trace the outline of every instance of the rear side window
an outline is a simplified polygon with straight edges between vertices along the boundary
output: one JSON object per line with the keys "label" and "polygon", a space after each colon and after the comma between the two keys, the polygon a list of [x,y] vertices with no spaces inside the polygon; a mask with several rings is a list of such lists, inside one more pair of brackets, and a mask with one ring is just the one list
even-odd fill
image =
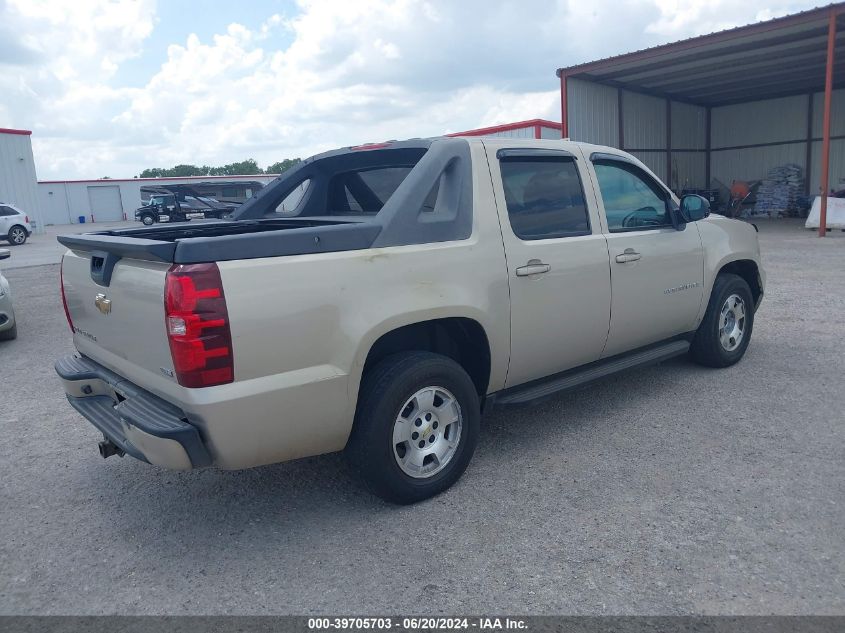
{"label": "rear side window", "polygon": [[17,215],[17,212],[12,209],[9,207],[0,205],[0,217],[10,216]]}
{"label": "rear side window", "polygon": [[575,159],[566,157],[515,157],[502,159],[500,164],[509,220],[515,235],[524,240],[535,240],[568,237],[589,234],[590,228],[583,190]]}

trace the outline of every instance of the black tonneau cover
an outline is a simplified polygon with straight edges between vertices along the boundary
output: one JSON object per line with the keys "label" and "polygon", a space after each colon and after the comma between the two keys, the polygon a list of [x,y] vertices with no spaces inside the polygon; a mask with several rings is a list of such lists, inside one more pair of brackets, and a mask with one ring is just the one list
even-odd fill
{"label": "black tonneau cover", "polygon": [[364,222],[339,222],[291,219],[271,219],[273,220],[237,221],[182,224],[140,229],[124,229],[77,235],[58,236],[58,242],[71,249],[96,253],[109,253],[118,257],[185,264],[324,252],[364,249],[370,247],[381,230],[380,225]]}

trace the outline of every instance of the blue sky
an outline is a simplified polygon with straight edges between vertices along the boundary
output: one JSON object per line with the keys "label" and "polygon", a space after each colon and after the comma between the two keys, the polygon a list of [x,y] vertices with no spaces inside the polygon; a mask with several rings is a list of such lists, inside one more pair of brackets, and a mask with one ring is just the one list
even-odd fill
{"label": "blue sky", "polygon": [[[167,59],[167,48],[170,44],[184,41],[190,32],[197,34],[205,42],[218,33],[224,32],[230,23],[240,23],[252,30],[257,28],[270,16],[275,14],[292,17],[298,14],[297,4],[292,0],[269,0],[237,2],[218,0],[204,1],[200,3],[186,0],[168,0],[157,4],[155,27],[149,37],[143,42],[139,56],[127,60],[121,67],[118,78],[124,85],[142,87]],[[293,36],[280,34],[278,41],[279,46],[288,47]]]}
{"label": "blue sky", "polygon": [[145,168],[186,163],[217,165],[254,157],[262,167],[285,158],[302,157],[340,146],[398,138],[434,135],[524,119],[560,117],[556,68],[812,8],[816,0],[367,0],[206,0],[0,0],[0,127],[30,128],[39,179],[131,177]]}

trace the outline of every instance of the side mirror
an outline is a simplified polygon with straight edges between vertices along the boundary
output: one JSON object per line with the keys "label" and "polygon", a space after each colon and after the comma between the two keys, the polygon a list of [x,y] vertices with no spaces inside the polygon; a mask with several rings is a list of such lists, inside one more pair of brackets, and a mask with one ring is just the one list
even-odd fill
{"label": "side mirror", "polygon": [[680,201],[680,212],[683,218],[688,222],[692,222],[700,220],[706,217],[710,214],[710,205],[708,199],[696,194],[687,194],[682,197]]}
{"label": "side mirror", "polygon": [[9,258],[11,254],[9,250],[7,249],[0,249],[0,260],[8,259]]}

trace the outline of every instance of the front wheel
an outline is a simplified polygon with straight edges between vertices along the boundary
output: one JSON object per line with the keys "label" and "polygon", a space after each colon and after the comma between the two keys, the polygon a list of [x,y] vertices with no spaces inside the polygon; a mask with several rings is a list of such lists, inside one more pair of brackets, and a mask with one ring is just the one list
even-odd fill
{"label": "front wheel", "polygon": [[362,475],[371,490],[386,500],[397,503],[412,503],[428,498],[445,490],[458,480],[468,465],[477,443],[480,421],[479,397],[472,381],[462,367],[447,357],[427,352],[409,352],[394,355],[383,360],[365,375],[362,382],[354,425],[346,450],[350,462]]}
{"label": "front wheel", "polygon": [[9,231],[7,236],[7,240],[10,244],[15,245],[21,245],[25,243],[27,239],[27,234],[26,230],[22,227],[17,225],[12,227]]}
{"label": "front wheel", "polygon": [[141,217],[141,221],[145,226],[150,226],[154,224],[155,220],[154,216],[150,214],[145,214]]}
{"label": "front wheel", "polygon": [[696,333],[690,348],[690,356],[700,364],[711,367],[727,367],[736,363],[742,358],[749,344],[753,328],[754,314],[753,296],[747,282],[736,274],[723,273],[716,278],[705,315]]}

